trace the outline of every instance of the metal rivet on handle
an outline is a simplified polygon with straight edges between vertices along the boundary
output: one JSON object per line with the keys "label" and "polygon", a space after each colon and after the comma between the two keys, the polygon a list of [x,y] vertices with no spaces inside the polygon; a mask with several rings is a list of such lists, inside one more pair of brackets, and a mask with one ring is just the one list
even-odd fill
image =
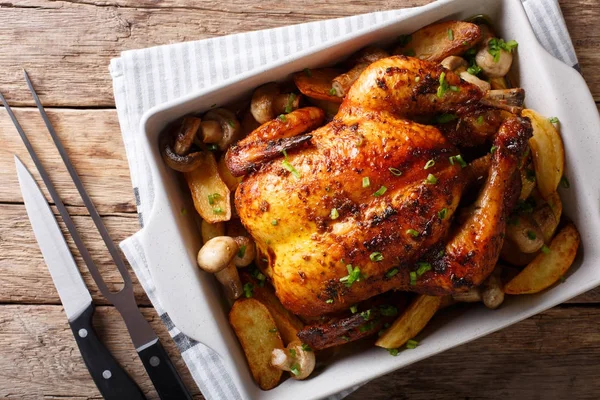
{"label": "metal rivet on handle", "polygon": [[156,367],[160,364],[160,359],[156,356],[152,356],[149,361],[151,366]]}
{"label": "metal rivet on handle", "polygon": [[78,331],[78,335],[82,338],[83,338],[87,337],[88,333],[89,332],[85,329],[83,328]]}
{"label": "metal rivet on handle", "polygon": [[112,374],[110,370],[106,370],[104,371],[103,371],[102,375],[104,379],[108,379],[107,380],[111,378]]}

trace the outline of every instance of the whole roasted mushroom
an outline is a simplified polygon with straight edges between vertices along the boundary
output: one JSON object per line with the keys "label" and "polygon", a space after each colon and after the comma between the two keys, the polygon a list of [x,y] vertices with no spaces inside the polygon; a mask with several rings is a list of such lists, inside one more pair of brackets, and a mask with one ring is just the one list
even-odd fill
{"label": "whole roasted mushroom", "polygon": [[279,84],[271,82],[259,87],[254,92],[251,101],[250,110],[253,117],[261,125],[273,119],[277,116],[284,113],[288,113],[299,108],[300,96],[293,93],[282,93]]}
{"label": "whole roasted mushroom", "polygon": [[477,64],[483,71],[486,76],[490,78],[497,78],[505,76],[510,70],[513,60],[513,56],[510,51],[508,51],[502,48],[496,49],[499,53],[496,57],[489,52],[490,41],[499,39],[493,38],[489,38],[477,53],[475,59]]}
{"label": "whole roasted mushroom", "polygon": [[201,152],[189,152],[200,126],[200,119],[193,117],[185,117],[180,124],[171,126],[162,131],[159,138],[159,144],[161,151],[162,158],[169,167],[180,172],[188,172],[193,170],[201,164],[204,156]]}
{"label": "whole roasted mushroom", "polygon": [[239,139],[241,135],[241,126],[234,113],[229,110],[223,108],[219,108],[210,111],[205,114],[203,118],[202,124],[203,141],[206,143],[215,143],[221,151],[225,151],[228,147]]}
{"label": "whole roasted mushroom", "polygon": [[288,346],[284,349],[275,348],[272,352],[271,365],[285,371],[289,371],[293,379],[301,380],[306,379],[314,370],[316,362],[315,355],[311,348],[297,341],[295,341],[288,344]]}
{"label": "whole roasted mushroom", "polygon": [[197,262],[199,267],[206,272],[213,273],[217,279],[224,287],[227,297],[233,300],[239,298],[243,292],[243,286],[234,262],[239,250],[238,244],[233,238],[226,236],[219,236],[208,240],[200,250],[197,257]]}

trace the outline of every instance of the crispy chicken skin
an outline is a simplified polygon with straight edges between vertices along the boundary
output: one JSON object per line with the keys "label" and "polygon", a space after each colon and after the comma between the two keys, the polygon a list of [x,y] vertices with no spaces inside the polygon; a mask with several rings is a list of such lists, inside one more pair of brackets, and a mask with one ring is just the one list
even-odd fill
{"label": "crispy chicken skin", "polygon": [[[265,144],[256,130],[227,153],[227,165],[239,175],[247,173],[234,196],[240,219],[270,261],[267,271],[284,306],[298,315],[317,316],[341,310],[370,297],[394,289],[441,295],[467,289],[482,282],[494,268],[502,246],[506,215],[512,207],[520,186],[518,165],[532,131],[529,121],[508,112],[493,139],[496,150],[492,156],[487,180],[472,210],[458,226],[451,226],[452,217],[469,182],[469,175],[458,162],[451,163],[449,157],[459,155],[459,150],[435,126],[416,123],[411,118],[430,117],[440,113],[466,114],[483,107],[480,102],[486,93],[436,64],[402,56],[381,59],[369,66],[351,88],[334,119],[326,125],[311,132],[310,139],[288,147],[288,154],[257,165],[256,149]],[[347,265],[360,268],[362,278],[350,285],[339,280],[349,274]],[[428,262],[433,267],[411,284],[410,273],[418,268],[417,262]],[[439,97],[440,75],[444,71],[448,86],[454,86]],[[369,256],[375,252],[382,253],[383,260],[373,261]],[[436,163],[427,170],[423,167],[432,159]],[[369,186],[363,185],[363,178],[369,177]],[[334,207],[339,217],[331,218]]]}

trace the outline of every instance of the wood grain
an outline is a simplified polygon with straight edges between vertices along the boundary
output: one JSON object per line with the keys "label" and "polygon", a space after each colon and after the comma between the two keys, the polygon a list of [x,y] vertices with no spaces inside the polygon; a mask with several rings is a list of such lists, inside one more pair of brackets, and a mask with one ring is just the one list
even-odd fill
{"label": "wood grain", "polygon": [[[169,0],[164,2],[127,0],[90,0],[70,1],[21,0],[0,3],[0,25],[2,29],[0,36],[0,87],[10,103],[16,105],[33,105],[22,77],[22,67],[27,68],[45,104],[53,106],[76,107],[109,107],[114,105],[108,67],[110,60],[126,50],[176,42],[195,40],[241,32],[389,9],[422,5],[431,0],[413,0],[400,3],[388,0],[383,2],[375,0],[342,2],[330,0],[316,3],[292,0],[259,2],[247,0],[196,2],[192,0]],[[600,67],[597,62],[600,45],[600,32],[596,28],[600,13],[596,0],[561,1],[561,6],[574,41],[584,74],[596,100],[600,102]]]}
{"label": "wood grain", "polygon": [[[52,306],[1,305],[0,313],[0,398],[33,399],[52,397],[60,397],[90,399],[102,399],[89,375],[77,347],[62,307]],[[123,321],[114,307],[97,307],[94,322],[95,329],[107,347],[150,399],[158,398],[130,340]],[[194,398],[202,398],[160,318],[152,308],[145,308],[141,311],[160,338],[188,388],[195,394]]]}
{"label": "wood grain", "polygon": [[[48,111],[49,117],[77,171],[100,214],[136,212],[135,202],[119,125],[116,110],[87,110],[53,109]],[[37,109],[36,108],[14,109],[15,114],[49,174],[65,205],[83,206],[83,203],[57,151]],[[18,203],[22,201],[13,158],[13,154],[17,155],[31,171],[38,182],[42,182],[37,171],[6,111],[0,107],[0,195],[0,203]],[[43,187],[47,200],[51,198]]]}
{"label": "wood grain", "polygon": [[[600,319],[600,309],[580,307],[564,307],[550,310],[499,332],[433,357],[375,380],[360,389],[347,399],[395,399],[558,399],[596,399],[600,389],[600,382],[597,378],[597,364],[591,355],[600,353],[600,334],[592,322]],[[94,399],[100,397],[85,369],[61,307],[49,306],[0,305],[0,349],[4,349],[0,358],[0,398],[38,399],[47,396]],[[152,400],[157,398],[129,341],[123,323],[112,307],[98,307],[95,325],[105,342],[121,364],[128,370]],[[176,354],[163,324],[152,309],[144,309],[143,313],[160,336],[176,364],[187,385],[197,398],[201,398],[181,360]]]}

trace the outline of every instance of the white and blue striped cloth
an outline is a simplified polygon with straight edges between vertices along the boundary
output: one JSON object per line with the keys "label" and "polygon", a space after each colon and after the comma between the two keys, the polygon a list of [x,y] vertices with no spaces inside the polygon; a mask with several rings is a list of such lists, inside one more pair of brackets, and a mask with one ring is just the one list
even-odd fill
{"label": "white and blue striped cloth", "polygon": [[[236,75],[271,63],[313,46],[365,28],[370,28],[411,12],[411,9],[380,12],[233,35],[197,41],[123,52],[121,57],[111,60],[110,71],[113,79],[114,95],[138,210],[140,225],[144,225],[144,217],[152,208],[154,196],[152,177],[145,158],[138,144],[141,134],[139,126],[142,115],[153,106],[202,89],[206,89]],[[134,235],[119,244],[152,303],[166,325],[194,379],[206,399],[242,399],[218,355],[208,347],[187,337],[175,327],[161,305],[139,240]],[[574,68],[578,68],[576,56],[557,0],[523,0],[523,4],[539,41],[550,53]],[[332,399],[341,399],[357,388],[353,388],[337,395]]]}

